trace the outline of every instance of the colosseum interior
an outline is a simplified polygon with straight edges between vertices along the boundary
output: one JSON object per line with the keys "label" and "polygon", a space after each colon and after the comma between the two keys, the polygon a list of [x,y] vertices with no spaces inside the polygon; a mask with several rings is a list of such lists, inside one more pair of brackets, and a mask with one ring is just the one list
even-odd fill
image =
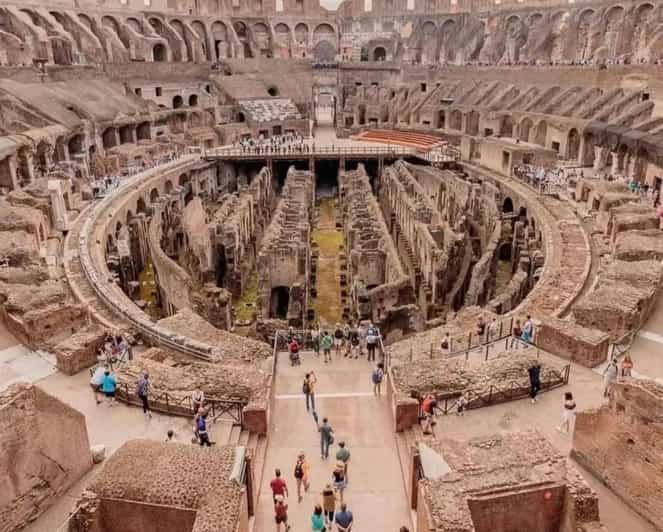
{"label": "colosseum interior", "polygon": [[[357,532],[663,532],[663,207],[663,2],[659,0],[167,0],[0,0],[0,501],[0,532],[260,532],[273,530],[276,511],[271,482],[278,468],[287,485],[287,521],[295,531],[310,530],[313,510],[337,465],[340,441],[351,454],[333,500],[340,528],[348,517],[339,506],[345,501]],[[300,451],[307,456],[310,488],[297,496],[294,469]],[[324,417],[336,439],[325,454]]]}

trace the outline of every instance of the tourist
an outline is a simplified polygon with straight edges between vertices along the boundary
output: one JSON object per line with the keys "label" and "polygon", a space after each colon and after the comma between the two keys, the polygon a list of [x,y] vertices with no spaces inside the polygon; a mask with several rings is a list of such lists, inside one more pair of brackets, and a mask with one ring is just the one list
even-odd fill
{"label": "tourist", "polygon": [[375,354],[379,341],[379,333],[377,329],[371,323],[366,331],[366,345],[368,353],[368,361],[375,361]]}
{"label": "tourist", "polygon": [[306,406],[307,412],[311,410],[315,413],[315,387],[317,382],[317,378],[314,372],[310,372],[305,374],[305,378],[302,386],[302,390],[306,398]]}
{"label": "tourist", "polygon": [[206,446],[211,447],[212,443],[209,438],[206,419],[207,413],[201,412],[196,416],[195,423],[195,431],[199,441],[200,446]]}
{"label": "tourist", "polygon": [[357,359],[359,357],[360,349],[360,339],[358,329],[354,326],[349,333],[349,344],[353,358]]}
{"label": "tourist", "polygon": [[483,337],[484,337],[486,330],[486,324],[482,316],[480,316],[477,323],[477,333],[479,337],[479,343],[481,343]]}
{"label": "tourist", "polygon": [[340,511],[336,513],[335,520],[337,526],[338,532],[351,532],[353,521],[353,515],[351,511],[347,510],[347,506],[344,502],[340,506]]}
{"label": "tourist", "polygon": [[301,361],[299,353],[300,347],[296,337],[293,337],[288,344],[289,358],[290,358],[291,366],[300,365]]}
{"label": "tourist", "polygon": [[192,409],[194,414],[198,413],[200,409],[204,407],[205,399],[204,392],[198,387],[192,394],[191,399],[192,405]]}
{"label": "tourist", "polygon": [[540,375],[541,367],[538,361],[531,364],[528,369],[529,382],[530,386],[529,393],[531,400],[533,404],[537,402],[537,395],[541,388]]}
{"label": "tourist", "polygon": [[318,429],[320,434],[321,456],[322,459],[327,459],[329,455],[329,447],[333,442],[333,431],[332,427],[328,423],[328,419],[325,417],[322,424]]}
{"label": "tourist", "polygon": [[561,425],[557,429],[558,431],[563,433],[568,434],[572,429],[575,418],[575,414],[576,404],[574,400],[571,392],[566,392],[564,396],[564,407],[562,417],[562,421]]}
{"label": "tourist", "polygon": [[313,350],[316,356],[319,356],[320,348],[320,332],[318,328],[315,328],[311,330],[311,338]]}
{"label": "tourist", "polygon": [[176,439],[174,430],[170,429],[167,431],[167,435],[165,441],[167,443],[173,443],[177,442],[177,439]]}
{"label": "tourist", "polygon": [[336,500],[334,491],[331,485],[328,482],[322,492],[322,503],[326,526],[331,527],[333,524],[334,515],[336,504]]}
{"label": "tourist", "polygon": [[346,486],[345,477],[345,465],[342,461],[338,461],[332,474],[333,481],[334,491],[338,493],[338,496],[340,503],[343,503],[343,493]]}
{"label": "tourist", "polygon": [[344,470],[346,485],[349,481],[348,474],[348,465],[350,460],[351,454],[347,448],[344,441],[340,441],[338,445],[339,449],[336,454],[336,460],[343,462],[344,466]]}
{"label": "tourist", "polygon": [[628,354],[626,354],[622,362],[621,367],[621,377],[631,377],[632,373],[633,365],[632,357]]}
{"label": "tourist", "polygon": [[301,451],[298,456],[294,470],[294,476],[296,480],[298,500],[298,502],[302,502],[302,486],[304,487],[304,491],[307,492],[310,484],[309,477],[310,467],[306,459],[304,451]]}
{"label": "tourist", "polygon": [[384,367],[382,363],[378,363],[372,373],[372,377],[373,389],[374,395],[379,396],[381,395],[381,385],[384,378],[384,371],[383,367]]}
{"label": "tourist", "polygon": [[345,347],[344,357],[351,356],[351,334],[354,327],[352,323],[343,325],[343,336],[347,341]]}
{"label": "tourist", "polygon": [[440,345],[442,353],[443,354],[449,353],[451,344],[451,339],[448,331],[445,333]]}
{"label": "tourist", "polygon": [[137,395],[140,399],[142,403],[143,413],[149,418],[153,417],[149,407],[148,397],[150,389],[149,375],[147,371],[144,371],[143,375],[138,381],[136,391]]}
{"label": "tourist", "polygon": [[609,395],[610,388],[612,384],[616,379],[618,374],[618,370],[617,359],[613,358],[609,363],[605,369],[603,373],[604,379],[603,385],[604,387],[603,396],[606,397]]}
{"label": "tourist", "polygon": [[288,521],[288,516],[287,514],[288,506],[285,502],[283,495],[277,495],[275,498],[275,515],[276,531],[280,532],[282,522],[285,526],[285,532],[288,532],[291,528],[287,521]]}
{"label": "tourist", "polygon": [[100,404],[102,402],[99,397],[101,393],[100,387],[102,385],[107,368],[103,366],[98,365],[94,371],[89,382],[91,387],[96,404]]}
{"label": "tourist", "polygon": [[312,530],[314,532],[325,532],[325,521],[322,508],[320,505],[315,505],[313,514],[311,518]]}
{"label": "tourist", "polygon": [[277,468],[275,471],[275,477],[271,480],[270,485],[272,491],[274,504],[276,504],[276,497],[280,495],[281,496],[288,496],[288,491],[286,483],[281,477],[281,471]]}
{"label": "tourist", "polygon": [[328,331],[324,331],[320,341],[320,347],[322,348],[324,357],[324,362],[326,363],[331,361],[331,348],[334,342],[333,339]]}
{"label": "tourist", "polygon": [[511,338],[510,347],[511,349],[518,348],[518,344],[522,335],[522,331],[521,324],[520,320],[516,320],[512,330],[512,334]]}
{"label": "tourist", "polygon": [[427,394],[424,398],[421,405],[421,412],[424,423],[423,430],[424,434],[428,435],[432,434],[432,428],[436,423],[434,419],[435,415],[435,408],[437,404],[435,396],[431,394]]}
{"label": "tourist", "polygon": [[487,339],[487,343],[495,339],[498,339],[499,333],[499,325],[495,316],[488,327]]}
{"label": "tourist", "polygon": [[104,377],[101,384],[101,390],[108,400],[111,407],[115,404],[115,397],[117,386],[117,382],[116,378],[107,367],[104,371]]}
{"label": "tourist", "polygon": [[363,356],[364,348],[367,347],[367,341],[368,327],[360,321],[357,327],[360,341],[360,355]]}
{"label": "tourist", "polygon": [[344,333],[339,323],[337,323],[334,332],[334,340],[335,354],[338,356],[343,345],[344,341]]}
{"label": "tourist", "polygon": [[527,314],[527,318],[523,327],[521,335],[521,339],[524,343],[529,344],[532,342],[534,329],[534,325],[531,316]]}

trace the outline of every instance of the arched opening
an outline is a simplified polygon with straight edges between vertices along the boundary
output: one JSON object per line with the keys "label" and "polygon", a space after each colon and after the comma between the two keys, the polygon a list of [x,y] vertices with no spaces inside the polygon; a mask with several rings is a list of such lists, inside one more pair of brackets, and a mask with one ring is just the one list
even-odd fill
{"label": "arched opening", "polygon": [[520,141],[525,142],[529,142],[530,134],[532,126],[532,121],[528,118],[524,118],[520,125],[519,133],[519,137]]}
{"label": "arched opening", "polygon": [[83,143],[84,139],[82,135],[78,134],[80,135],[75,135],[69,140],[68,145],[68,150],[71,157],[84,152],[84,148]]}
{"label": "arched opening", "polygon": [[588,133],[584,135],[583,156],[581,163],[584,166],[593,166],[595,158],[595,146],[594,137],[592,133]]}
{"label": "arched opening", "polygon": [[499,250],[499,254],[498,256],[500,261],[511,261],[512,250],[512,246],[511,242],[505,242],[500,246]]}
{"label": "arched opening", "polygon": [[194,107],[198,105],[198,96],[194,94],[190,96],[188,101],[190,107]]}
{"label": "arched opening", "polygon": [[181,108],[183,105],[183,100],[182,96],[178,95],[174,97],[172,101],[173,103],[173,107],[174,109]]}
{"label": "arched opening", "polygon": [[237,117],[238,122],[242,123],[246,121],[246,118],[244,113],[242,112],[238,112]]}
{"label": "arched opening", "polygon": [[121,222],[119,221],[117,221],[115,231],[115,239],[117,240],[119,239],[119,235],[123,226]]}
{"label": "arched opening", "polygon": [[273,97],[274,97],[278,96],[279,92],[277,87],[275,86],[270,86],[267,90],[268,94]]}
{"label": "arched opening", "polygon": [[[470,111],[466,116],[466,133],[470,135],[478,135],[479,128],[480,114],[475,111]],[[463,126],[461,121],[461,125],[459,128]]]}
{"label": "arched opening", "polygon": [[545,147],[547,135],[547,123],[542,120],[537,126],[535,138],[535,143],[541,146]]}
{"label": "arched opening", "polygon": [[502,212],[506,214],[510,214],[514,212],[514,207],[512,199],[510,197],[506,197],[503,202],[502,208]]}
{"label": "arched opening", "polygon": [[167,50],[165,45],[161,43],[157,43],[153,49],[153,62],[167,62]]}
{"label": "arched opening", "polygon": [[126,222],[127,226],[129,226],[131,221],[134,216],[133,212],[130,210],[128,210],[126,214]]}
{"label": "arched opening", "polygon": [[289,288],[285,286],[278,286],[273,288],[272,287],[270,302],[270,318],[281,319],[286,319],[289,305]]}
{"label": "arched opening", "polygon": [[157,189],[155,188],[153,188],[150,193],[150,199],[151,203],[153,203],[157,201],[159,197],[159,194]]}
{"label": "arched opening", "polygon": [[449,128],[456,130],[461,130],[462,126],[462,115],[459,110],[455,110],[450,113]]}
{"label": "arched opening", "polygon": [[102,140],[104,149],[109,149],[115,147],[117,144],[117,133],[115,128],[108,128],[103,132],[102,136]]}
{"label": "arched opening", "polygon": [[137,213],[142,213],[147,214],[147,206],[143,198],[141,196],[137,201],[136,209]]}
{"label": "arched opening", "polygon": [[166,194],[171,194],[173,189],[173,185],[171,181],[169,180],[168,179],[165,183],[164,188]]}
{"label": "arched opening", "polygon": [[580,136],[576,128],[572,128],[569,132],[567,140],[567,159],[574,161],[577,161],[579,156],[580,150]]}
{"label": "arched opening", "polygon": [[504,137],[513,138],[514,128],[515,124],[511,116],[508,115],[503,117],[500,128],[500,136]]}
{"label": "arched opening", "polygon": [[373,61],[385,61],[387,56],[387,53],[385,48],[381,46],[377,46],[373,51]]}
{"label": "arched opening", "polygon": [[133,142],[133,135],[132,126],[126,125],[119,128],[120,144],[128,144]]}
{"label": "arched opening", "polygon": [[224,245],[220,245],[217,251],[217,262],[215,270],[216,276],[216,282],[218,287],[223,287],[224,285],[225,277],[227,269],[225,247]]}
{"label": "arched opening", "polygon": [[150,126],[149,122],[143,122],[137,126],[137,140],[147,140],[151,139],[151,135]]}

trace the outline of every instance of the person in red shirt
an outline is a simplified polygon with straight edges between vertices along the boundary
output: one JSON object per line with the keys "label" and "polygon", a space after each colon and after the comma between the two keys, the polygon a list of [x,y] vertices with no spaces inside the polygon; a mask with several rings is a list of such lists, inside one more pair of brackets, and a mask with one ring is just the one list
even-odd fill
{"label": "person in red shirt", "polygon": [[424,434],[432,434],[431,428],[436,424],[434,420],[435,412],[434,410],[437,405],[435,398],[432,394],[427,394],[424,398],[421,405],[421,410],[424,421],[423,430]]}
{"label": "person in red shirt", "polygon": [[275,495],[275,513],[276,531],[279,532],[281,531],[281,523],[285,524],[285,532],[289,531],[291,527],[287,522],[288,518],[287,514],[288,506],[285,502],[283,495]]}
{"label": "person in red shirt", "polygon": [[272,490],[274,503],[276,504],[276,498],[279,494],[284,497],[288,495],[288,491],[286,483],[281,477],[281,473],[280,469],[275,469],[275,478],[270,482],[270,486]]}

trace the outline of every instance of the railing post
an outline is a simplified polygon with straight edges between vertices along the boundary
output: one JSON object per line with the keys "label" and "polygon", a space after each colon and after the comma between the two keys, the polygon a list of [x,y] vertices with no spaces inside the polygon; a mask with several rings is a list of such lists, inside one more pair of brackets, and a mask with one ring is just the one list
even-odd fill
{"label": "railing post", "polygon": [[433,357],[433,342],[431,342],[430,347],[430,359],[434,358]]}
{"label": "railing post", "polygon": [[503,331],[503,322],[504,321],[500,320],[499,337],[500,338],[502,337]]}

